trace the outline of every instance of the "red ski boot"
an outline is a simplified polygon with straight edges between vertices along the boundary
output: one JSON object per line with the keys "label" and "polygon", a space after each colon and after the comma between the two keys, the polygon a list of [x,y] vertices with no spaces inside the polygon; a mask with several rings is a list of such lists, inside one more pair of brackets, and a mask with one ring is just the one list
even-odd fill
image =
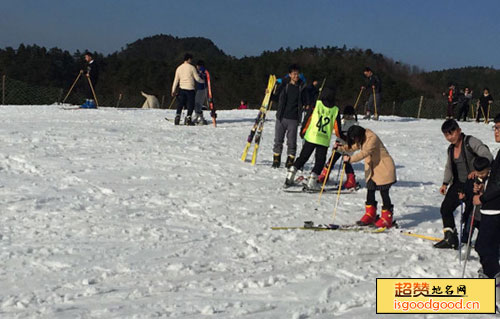
{"label": "red ski boot", "polygon": [[392,205],[388,208],[383,207],[382,210],[381,214],[382,216],[375,222],[375,226],[379,228],[385,227],[388,228],[392,227],[393,223],[393,205]]}
{"label": "red ski boot", "polygon": [[356,223],[357,225],[362,226],[366,226],[370,225],[374,223],[376,218],[376,211],[377,209],[376,204],[372,205],[366,204],[365,207],[365,213],[362,218],[358,221]]}
{"label": "red ski boot", "polygon": [[323,183],[326,177],[327,181],[328,181],[327,175],[328,171],[328,168],[325,166],[322,171],[320,175],[318,177],[318,183]]}
{"label": "red ski boot", "polygon": [[342,189],[348,189],[355,188],[356,186],[356,182],[354,173],[349,173],[348,175],[347,173],[347,178],[346,182],[342,185]]}

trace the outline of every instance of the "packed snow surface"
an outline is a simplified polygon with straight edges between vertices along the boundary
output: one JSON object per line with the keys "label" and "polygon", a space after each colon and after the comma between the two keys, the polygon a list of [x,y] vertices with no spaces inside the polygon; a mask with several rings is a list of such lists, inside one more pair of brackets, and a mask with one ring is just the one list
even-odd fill
{"label": "packed snow surface", "polygon": [[[0,208],[0,318],[295,318],[375,318],[375,280],[379,277],[461,277],[456,251],[434,249],[431,241],[405,236],[399,232],[403,229],[431,236],[442,237],[442,226],[439,209],[443,197],[439,194],[448,144],[439,130],[442,120],[422,120],[382,116],[380,121],[361,121],[361,125],[371,129],[381,138],[396,162],[398,181],[390,191],[399,228],[378,234],[334,231],[321,232],[271,230],[271,226],[301,226],[306,219],[321,223],[332,223],[336,197],[334,193],[324,194],[319,203],[317,194],[295,194],[282,192],[286,170],[271,168],[275,112],[268,116],[256,166],[240,161],[241,154],[257,111],[218,111],[218,126],[175,126],[163,117],[174,118],[174,111],[102,108],[95,110],[64,110],[59,106],[0,106]],[[353,223],[363,215],[366,191],[362,188],[358,193],[341,195],[335,221],[339,224]],[[495,154],[498,149],[490,125],[461,122],[464,132],[482,139]],[[479,266],[477,254],[473,252],[466,273],[466,277],[476,277]],[[459,315],[412,315],[403,318],[455,318]],[[364,186],[363,162],[354,165],[358,181]],[[312,167],[309,162],[303,173],[307,175]],[[337,165],[330,182],[337,178]]]}

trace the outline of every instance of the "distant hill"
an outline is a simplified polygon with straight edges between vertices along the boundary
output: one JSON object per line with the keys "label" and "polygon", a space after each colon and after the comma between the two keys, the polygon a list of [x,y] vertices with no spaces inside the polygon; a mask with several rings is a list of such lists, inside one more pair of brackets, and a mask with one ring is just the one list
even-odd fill
{"label": "distant hill", "polygon": [[[369,66],[380,76],[383,82],[383,102],[380,111],[382,113],[389,111],[394,103],[399,105],[408,100],[417,98],[421,95],[431,98],[442,99],[441,94],[450,80],[456,82],[461,86],[469,85],[478,94],[481,87],[490,86],[494,98],[496,90],[500,90],[500,70],[484,67],[470,67],[430,72],[423,72],[417,67],[408,65],[367,49],[349,48],[336,46],[299,48],[294,49],[284,48],[274,51],[265,51],[258,56],[236,58],[226,54],[209,39],[198,37],[181,38],[168,35],[157,35],[141,39],[129,44],[119,51],[106,56],[97,53],[97,62],[102,65],[101,76],[95,90],[106,105],[116,105],[118,97],[122,93],[121,106],[140,106],[142,99],[140,95],[141,90],[165,97],[165,105],[168,105],[175,68],[181,63],[186,52],[193,54],[195,62],[199,59],[204,60],[212,75],[214,98],[217,108],[235,108],[241,99],[247,100],[251,107],[257,107],[261,102],[269,73],[284,76],[288,71],[288,66],[293,63],[298,63],[309,82],[315,78],[321,80],[326,77],[328,86],[335,86],[339,105],[353,104],[364,81],[362,73],[364,67]],[[57,87],[67,90],[83,64],[82,52],[70,53],[57,48],[47,49],[34,45],[20,45],[18,49],[8,48],[0,50],[0,74],[35,85]]]}

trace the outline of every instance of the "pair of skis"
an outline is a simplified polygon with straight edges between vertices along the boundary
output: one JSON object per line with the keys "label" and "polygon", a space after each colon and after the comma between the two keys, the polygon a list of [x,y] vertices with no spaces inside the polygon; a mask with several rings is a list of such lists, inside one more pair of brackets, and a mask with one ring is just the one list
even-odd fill
{"label": "pair of skis", "polygon": [[323,231],[354,231],[370,233],[382,233],[387,229],[384,227],[380,228],[376,228],[367,226],[361,226],[353,224],[338,225],[334,224],[315,224],[310,221],[306,221],[303,226],[297,226],[275,227],[271,227],[272,230],[300,230]]}
{"label": "pair of skis", "polygon": [[251,164],[255,165],[259,148],[265,121],[267,113],[271,109],[272,105],[271,96],[275,88],[276,82],[276,75],[270,75],[268,80],[268,84],[265,92],[265,96],[262,103],[254,124],[247,139],[247,142],[243,151],[241,158],[242,161],[246,161],[247,155],[249,150],[251,146],[252,141],[255,140],[255,144],[251,160]]}

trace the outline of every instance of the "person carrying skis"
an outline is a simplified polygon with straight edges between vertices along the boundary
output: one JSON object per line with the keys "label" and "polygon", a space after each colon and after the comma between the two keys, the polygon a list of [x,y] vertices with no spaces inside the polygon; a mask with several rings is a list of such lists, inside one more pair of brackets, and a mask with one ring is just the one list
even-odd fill
{"label": "person carrying skis", "polygon": [[[343,159],[346,164],[365,160],[365,176],[367,191],[367,196],[365,208],[365,213],[357,223],[359,226],[367,226],[375,223],[375,227],[391,227],[393,222],[393,206],[389,194],[389,189],[396,181],[396,171],[394,162],[381,140],[374,132],[357,125],[352,125],[347,132],[347,145],[342,146],[336,143],[337,151],[348,152],[360,151],[351,156],[347,155],[343,155]],[[381,217],[377,220],[377,203],[375,200],[375,191],[379,189],[383,202]]]}
{"label": "person carrying skis", "polygon": [[[363,90],[366,89],[369,91],[369,95],[368,99],[365,104],[366,114],[362,119],[370,119],[372,114],[374,114],[374,106],[376,101],[376,107],[380,108],[381,96],[382,89],[381,82],[380,78],[376,75],[375,76],[373,72],[370,67],[366,67],[363,73],[365,78],[366,84],[362,88]],[[375,92],[375,97],[374,95]]]}
{"label": "person carrying skis", "polygon": [[[487,181],[478,179],[474,186],[475,195],[473,201],[473,205],[481,205],[481,221],[478,236],[476,242],[475,249],[479,255],[483,273],[489,278],[496,278],[496,299],[497,307],[500,302],[500,266],[499,261],[500,235],[500,152],[499,150],[491,166],[491,171]],[[500,143],[500,113],[494,117],[494,134],[495,142]],[[487,177],[488,171],[478,173],[478,177]]]}
{"label": "person carrying skis", "polygon": [[[445,138],[450,144],[447,151],[447,160],[444,173],[443,183],[439,190],[445,197],[441,205],[440,211],[443,223],[444,239],[434,245],[435,248],[447,248],[458,249],[458,237],[453,214],[455,210],[461,203],[458,193],[463,193],[469,191],[464,186],[468,179],[474,179],[477,173],[473,166],[474,160],[478,157],[485,157],[491,162],[493,158],[487,146],[478,139],[472,136],[467,136],[463,133],[457,122],[453,119],[448,119],[442,125],[441,130]],[[472,210],[472,204],[470,200],[466,200],[464,216],[468,216]],[[465,194],[467,198],[472,198],[471,194]]]}
{"label": "person carrying skis", "polygon": [[195,114],[192,120],[193,123],[199,125],[206,125],[207,121],[204,119],[203,112],[203,105],[207,100],[207,94],[206,77],[204,61],[200,60],[197,63],[196,68],[199,76],[203,81],[203,83],[196,81],[195,105],[194,110]]}
{"label": "person carrying skis", "polygon": [[[84,84],[86,88],[85,92],[86,100],[80,107],[83,108],[95,108],[97,107],[94,100],[94,93],[91,89],[96,87],[98,81],[99,73],[99,66],[95,61],[92,53],[87,51],[84,55],[84,58],[87,64],[84,70],[83,69],[83,74],[89,79],[85,81],[89,83]],[[90,85],[92,82],[92,88]]]}
{"label": "person carrying skis", "polygon": [[332,132],[335,130],[335,135],[340,136],[341,128],[341,122],[338,115],[339,110],[335,103],[335,98],[333,90],[325,88],[322,93],[314,108],[309,108],[303,122],[300,135],[305,140],[300,154],[296,161],[288,170],[285,182],[285,188],[294,184],[296,171],[302,168],[315,150],[315,163],[305,188],[309,190],[317,190],[321,187],[317,180],[325,163],[328,148],[330,144]]}
{"label": "person carrying skis", "polygon": [[294,64],[289,67],[289,72],[288,76],[282,79],[281,84],[278,88],[276,95],[278,98],[278,106],[276,114],[275,134],[273,150],[273,168],[279,168],[281,164],[281,155],[283,148],[284,139],[287,138],[287,154],[286,167],[288,168],[292,166],[295,159],[297,144],[297,135],[298,125],[302,117],[303,105],[309,105],[309,100],[308,95],[305,91],[306,83],[300,77],[300,69],[298,65]]}
{"label": "person carrying skis", "polygon": [[[342,134],[346,137],[347,132],[350,127],[354,125],[358,125],[357,115],[355,111],[353,106],[348,105],[344,107],[342,119]],[[342,154],[336,151],[332,154],[333,160],[330,156],[330,160],[326,164],[318,178],[318,182],[323,183],[325,179],[328,181],[330,171],[329,172],[328,166],[331,161],[332,169],[335,164]],[[356,187],[356,181],[354,173],[354,169],[350,163],[346,163],[345,170],[346,175],[347,173],[347,180],[342,186],[343,189],[350,189]],[[338,137],[336,141],[340,144],[346,144],[346,141]]]}
{"label": "person carrying skis", "polygon": [[493,102],[493,98],[490,93],[489,88],[485,87],[483,90],[483,94],[480,97],[478,103],[478,107],[477,112],[476,121],[478,124],[481,117],[481,115],[483,115],[485,119],[486,122],[487,120],[488,114],[488,110],[491,105]]}
{"label": "person carrying skis", "polygon": [[[195,104],[195,82],[204,83],[204,80],[200,78],[196,69],[191,63],[193,57],[191,54],[187,53],[184,58],[184,62],[176,69],[174,81],[172,87],[172,98],[177,94],[177,98],[178,104],[174,124],[179,126],[182,110],[185,106],[187,109],[187,114],[184,125],[194,125],[191,118]],[[179,85],[179,92],[176,91]]]}

